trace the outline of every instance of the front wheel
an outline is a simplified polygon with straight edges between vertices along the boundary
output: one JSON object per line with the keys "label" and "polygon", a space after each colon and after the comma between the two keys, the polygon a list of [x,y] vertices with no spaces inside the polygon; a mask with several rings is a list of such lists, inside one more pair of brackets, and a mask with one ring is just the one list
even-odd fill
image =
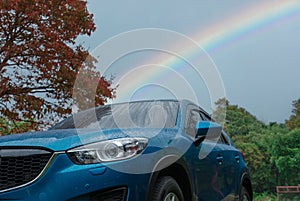
{"label": "front wheel", "polygon": [[247,189],[243,186],[241,190],[240,201],[252,201],[249,193]]}
{"label": "front wheel", "polygon": [[150,200],[155,201],[184,201],[184,197],[182,192],[179,186],[176,181],[176,180],[169,176],[165,176],[160,178],[159,178],[153,190],[152,199]]}

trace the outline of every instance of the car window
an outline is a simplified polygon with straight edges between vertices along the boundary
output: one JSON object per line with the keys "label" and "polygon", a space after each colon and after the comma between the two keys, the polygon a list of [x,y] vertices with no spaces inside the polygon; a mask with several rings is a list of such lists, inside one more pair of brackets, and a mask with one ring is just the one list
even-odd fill
{"label": "car window", "polygon": [[172,128],[176,126],[177,117],[179,104],[175,101],[165,101],[144,101],[125,103],[109,105],[102,106],[83,111],[73,115],[64,121],[53,127],[52,129],[61,129],[84,128],[100,128],[104,129],[119,128]]}
{"label": "car window", "polygon": [[219,144],[225,144],[230,145],[230,144],[227,140],[223,134],[223,131],[218,141]]}
{"label": "car window", "polygon": [[228,145],[231,145],[230,141],[228,139],[224,133],[224,130],[222,133],[223,142]]}
{"label": "car window", "polygon": [[203,120],[200,113],[200,109],[196,107],[191,105],[192,106],[188,106],[187,115],[186,117],[187,121],[185,128],[186,134],[187,134],[194,138],[196,135],[196,128],[195,130],[196,124],[197,122]]}
{"label": "car window", "polygon": [[229,140],[228,142],[227,138],[224,136],[223,131],[220,136],[214,137],[214,138],[207,136],[206,140],[216,143],[217,142],[219,144],[230,145]]}
{"label": "car window", "polygon": [[201,111],[200,110],[200,114],[203,120],[206,121],[211,121],[211,120],[210,116]]}

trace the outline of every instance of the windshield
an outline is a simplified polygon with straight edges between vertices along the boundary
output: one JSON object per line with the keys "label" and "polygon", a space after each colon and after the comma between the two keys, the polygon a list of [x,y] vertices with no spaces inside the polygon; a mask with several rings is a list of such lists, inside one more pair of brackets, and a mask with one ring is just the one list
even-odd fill
{"label": "windshield", "polygon": [[170,128],[175,127],[177,118],[178,106],[178,102],[174,101],[143,101],[139,102],[134,102],[118,104],[107,105],[94,108],[77,113],[58,124],[51,129],[60,129],[83,128],[99,128],[103,129],[118,128]]}

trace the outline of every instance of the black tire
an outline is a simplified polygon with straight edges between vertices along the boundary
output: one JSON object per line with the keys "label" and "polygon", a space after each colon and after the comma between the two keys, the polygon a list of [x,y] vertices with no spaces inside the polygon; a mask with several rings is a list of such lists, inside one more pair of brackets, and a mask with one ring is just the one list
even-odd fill
{"label": "black tire", "polygon": [[240,201],[252,201],[251,197],[247,189],[243,186],[242,187],[240,197]]}
{"label": "black tire", "polygon": [[172,201],[170,200],[179,201],[184,201],[184,197],[182,192],[176,180],[169,176],[166,176],[159,178],[155,185],[153,190],[152,197],[151,201]]}

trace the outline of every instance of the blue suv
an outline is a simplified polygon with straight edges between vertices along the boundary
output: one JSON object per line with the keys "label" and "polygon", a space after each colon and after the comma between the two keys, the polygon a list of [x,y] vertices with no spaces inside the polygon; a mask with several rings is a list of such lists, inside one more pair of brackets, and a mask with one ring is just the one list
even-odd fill
{"label": "blue suv", "polygon": [[200,107],[187,100],[151,100],[107,105],[83,111],[73,115],[47,131],[35,132],[0,137],[0,200],[51,201],[208,201],[232,200],[247,201],[252,201],[252,190],[250,177],[243,156],[234,146],[230,139],[221,126],[211,120],[210,116]]}

